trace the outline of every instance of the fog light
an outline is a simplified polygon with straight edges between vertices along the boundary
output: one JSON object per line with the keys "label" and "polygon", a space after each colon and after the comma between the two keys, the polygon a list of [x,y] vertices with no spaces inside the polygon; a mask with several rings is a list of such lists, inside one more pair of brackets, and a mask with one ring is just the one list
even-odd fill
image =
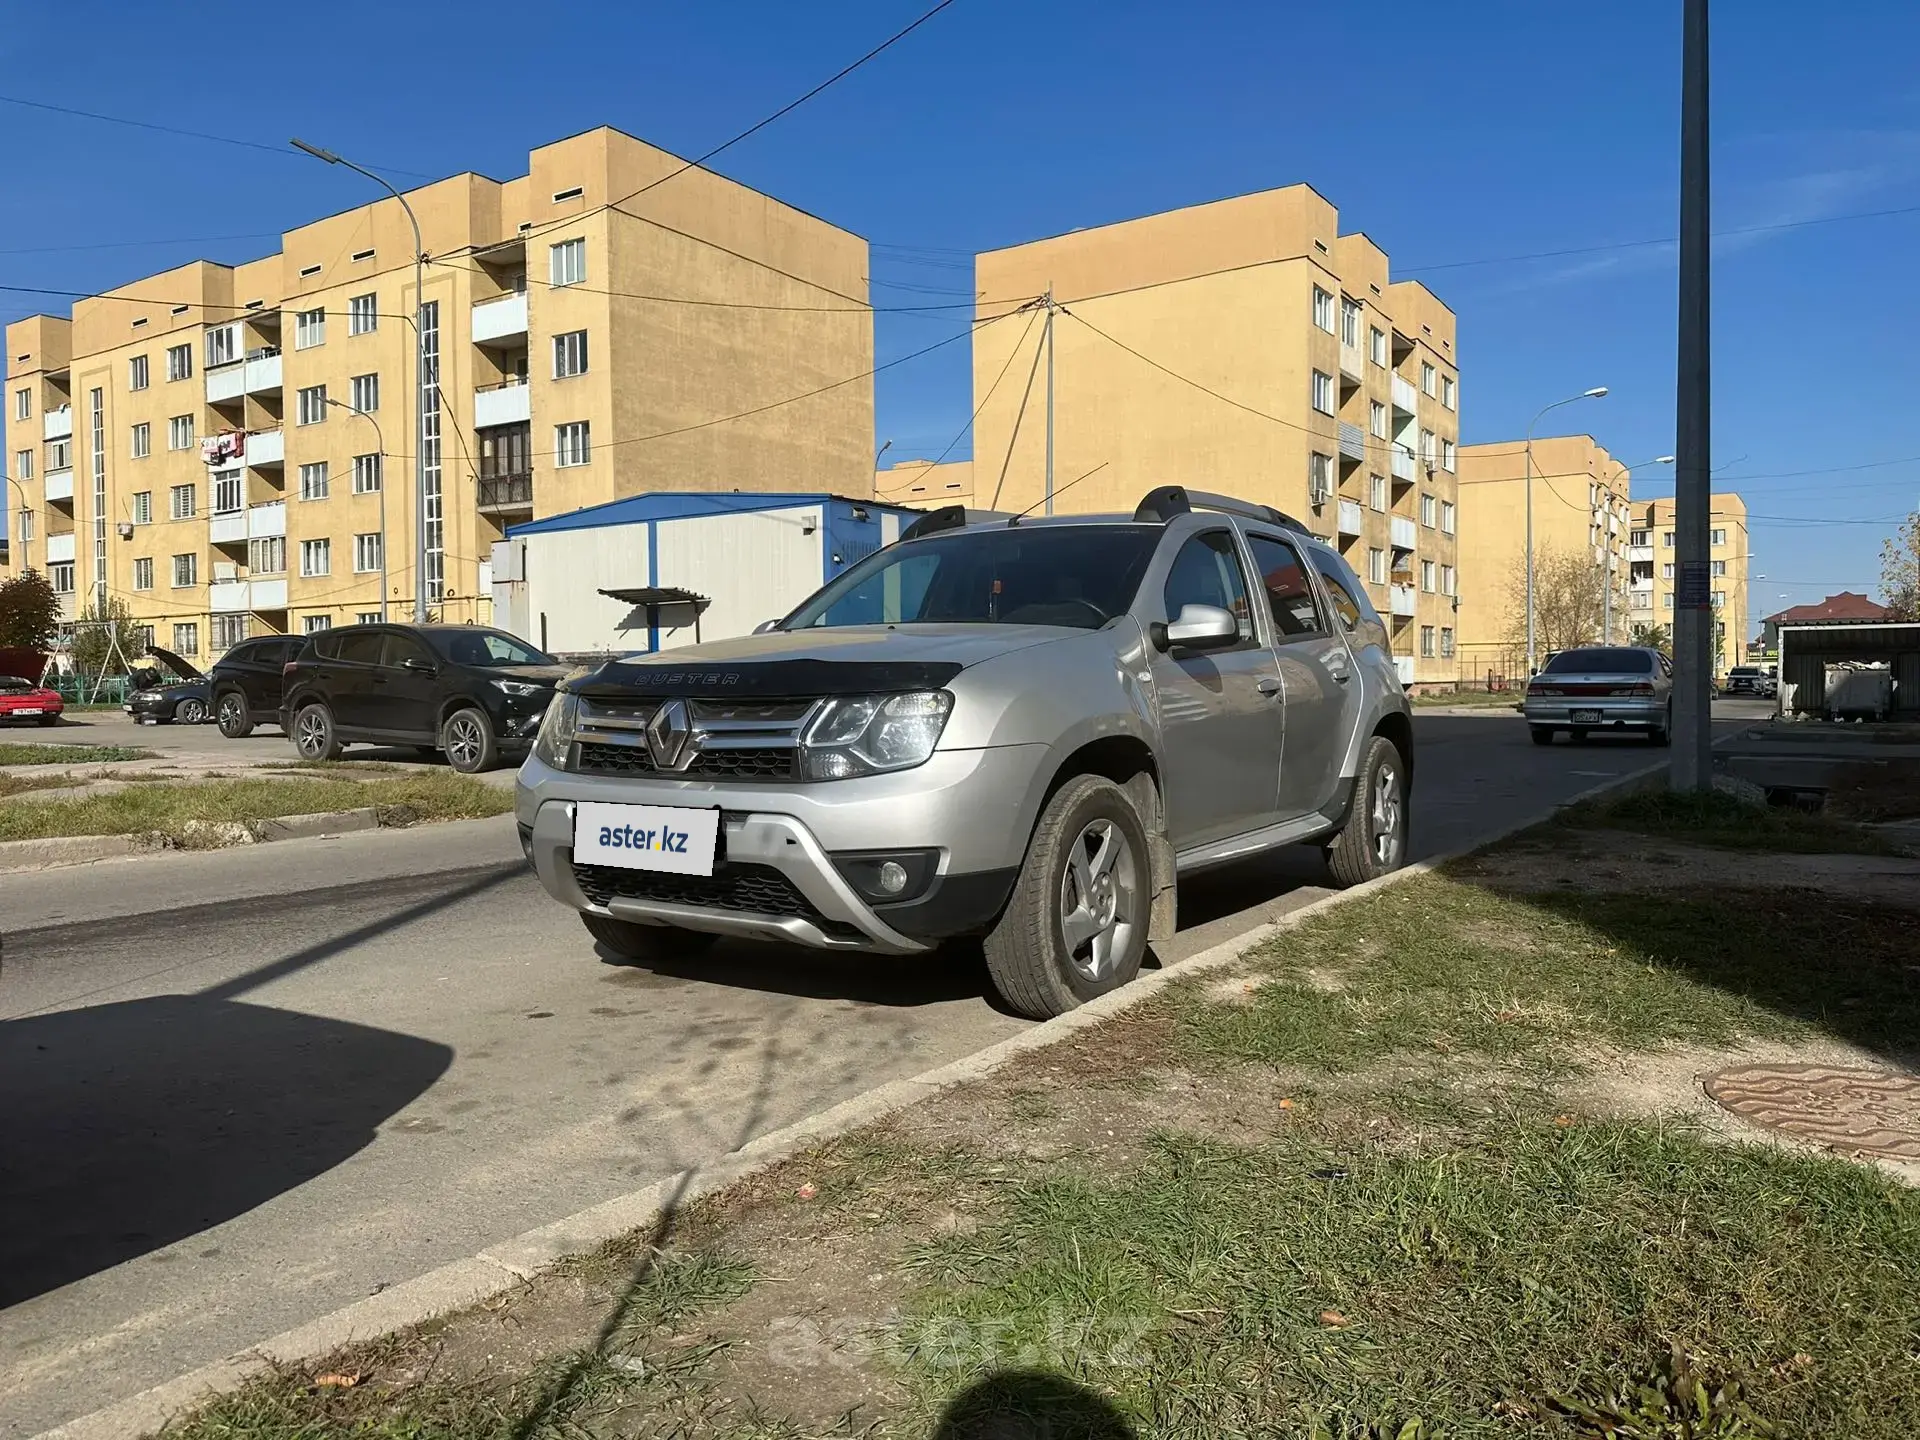
{"label": "fog light", "polygon": [[898,895],[907,887],[909,877],[905,868],[895,861],[888,860],[878,867],[877,880],[879,888],[888,895]]}

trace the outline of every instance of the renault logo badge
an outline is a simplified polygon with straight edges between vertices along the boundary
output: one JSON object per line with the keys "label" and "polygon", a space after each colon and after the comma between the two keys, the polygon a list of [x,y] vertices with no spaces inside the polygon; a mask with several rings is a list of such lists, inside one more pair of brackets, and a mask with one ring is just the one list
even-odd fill
{"label": "renault logo badge", "polygon": [[659,707],[647,727],[648,748],[656,768],[660,770],[674,770],[680,768],[691,730],[689,707],[684,700],[675,698],[667,701]]}

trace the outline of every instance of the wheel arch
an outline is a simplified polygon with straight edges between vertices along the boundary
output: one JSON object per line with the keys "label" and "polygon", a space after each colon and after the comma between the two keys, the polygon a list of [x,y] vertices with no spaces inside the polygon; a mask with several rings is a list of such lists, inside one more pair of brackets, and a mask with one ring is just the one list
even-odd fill
{"label": "wheel arch", "polygon": [[1169,836],[1159,764],[1153,748],[1139,735],[1125,731],[1098,736],[1084,741],[1059,759],[1028,824],[1028,846],[1042,813],[1058,791],[1071,780],[1084,775],[1100,775],[1127,791],[1138,811],[1148,840],[1152,893],[1148,943],[1163,943],[1173,937],[1177,924],[1174,850]]}
{"label": "wheel arch", "polygon": [[1388,739],[1400,754],[1405,772],[1406,791],[1410,794],[1413,784],[1415,768],[1415,761],[1412,724],[1410,716],[1400,710],[1390,710],[1380,718],[1373,729],[1372,735]]}

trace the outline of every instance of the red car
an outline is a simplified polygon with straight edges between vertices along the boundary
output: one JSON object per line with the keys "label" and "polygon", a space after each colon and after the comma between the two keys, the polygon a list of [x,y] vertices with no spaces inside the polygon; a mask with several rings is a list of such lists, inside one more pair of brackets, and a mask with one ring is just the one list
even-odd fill
{"label": "red car", "polygon": [[57,724],[64,708],[62,699],[56,691],[39,686],[34,682],[15,676],[0,675],[0,723],[33,720],[44,726]]}

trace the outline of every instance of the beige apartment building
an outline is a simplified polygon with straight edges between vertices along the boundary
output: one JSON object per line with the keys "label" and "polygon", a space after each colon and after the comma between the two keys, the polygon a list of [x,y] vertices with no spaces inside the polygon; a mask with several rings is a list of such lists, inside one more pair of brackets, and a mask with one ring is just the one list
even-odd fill
{"label": "beige apartment building", "polygon": [[[236,267],[197,261],[75,303],[69,316],[33,316],[6,327],[6,448],[12,565],[47,569],[72,612],[103,594],[126,601],[157,642],[203,662],[247,634],[309,631],[381,614],[410,615],[420,573],[435,617],[457,622],[490,618],[490,548],[509,525],[649,490],[795,489],[866,497],[873,491],[872,386],[840,383],[873,367],[865,240],[701,168],[605,127],[531,151],[527,175],[502,182],[468,172],[408,192],[430,262],[416,296],[412,230],[399,202],[389,197],[286,233],[280,252]],[[429,360],[426,445],[417,450],[413,323],[416,301]],[[416,454],[426,456],[424,498],[415,486]],[[416,571],[416,533],[425,535],[425,571]]]}
{"label": "beige apartment building", "polygon": [[[1710,496],[1710,592],[1716,613],[1716,674],[1722,675],[1733,666],[1746,663],[1750,643],[1748,590],[1752,558],[1745,503],[1739,494],[1730,492]],[[1663,626],[1671,633],[1677,574],[1673,499],[1662,499],[1634,505],[1629,554],[1629,613],[1634,623]]]}
{"label": "beige apartment building", "polygon": [[[1475,686],[1524,676],[1526,671],[1524,577],[1527,525],[1527,443],[1517,439],[1464,446],[1460,450],[1461,679]],[[1537,579],[1555,559],[1575,557],[1593,566],[1611,584],[1612,606],[1602,605],[1583,640],[1626,639],[1633,622],[1628,613],[1628,543],[1631,471],[1589,435],[1537,436],[1532,442],[1532,497],[1534,548]],[[1560,638],[1537,635],[1537,651],[1542,657]]]}
{"label": "beige apartment building", "polygon": [[1454,313],[1418,282],[1392,282],[1386,254],[1362,233],[1340,234],[1337,208],[1307,185],[1296,185],[1050,237],[978,256],[972,391],[977,409],[970,482],[973,504],[1004,510],[1046,507],[1047,317],[1037,297],[1052,294],[1054,508],[1060,512],[1130,511],[1149,489],[1169,482],[1236,495],[1282,509],[1337,546],[1364,582],[1389,629],[1403,676],[1409,683],[1451,681],[1455,672],[1458,384]]}

